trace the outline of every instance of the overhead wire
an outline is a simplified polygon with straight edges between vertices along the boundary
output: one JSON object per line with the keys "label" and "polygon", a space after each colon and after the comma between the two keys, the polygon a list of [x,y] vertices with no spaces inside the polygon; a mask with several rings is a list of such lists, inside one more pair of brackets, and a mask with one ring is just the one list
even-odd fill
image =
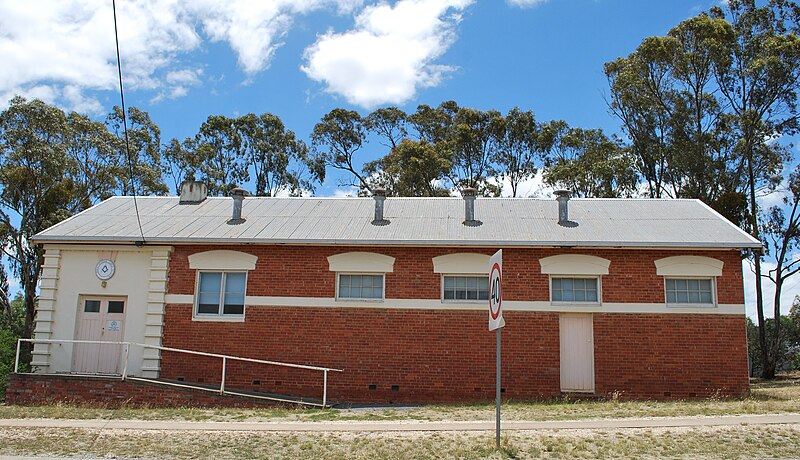
{"label": "overhead wire", "polygon": [[130,172],[131,184],[133,195],[133,202],[141,240],[138,244],[143,244],[146,242],[143,232],[137,199],[136,180],[135,166],[130,153],[130,144],[127,123],[127,118],[124,94],[121,64],[118,30],[116,7],[116,0],[112,0],[112,7],[114,23],[114,27],[118,72],[122,117],[125,141],[126,155]]}

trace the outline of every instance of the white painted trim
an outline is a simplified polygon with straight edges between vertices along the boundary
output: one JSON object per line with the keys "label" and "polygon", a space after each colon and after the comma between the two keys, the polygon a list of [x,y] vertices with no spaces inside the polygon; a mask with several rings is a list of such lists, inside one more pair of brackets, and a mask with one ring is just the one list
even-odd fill
{"label": "white painted trim", "polygon": [[665,276],[682,277],[686,276],[711,277],[721,276],[724,262],[713,258],[702,256],[672,256],[654,261],[659,276]]}
{"label": "white painted trim", "polygon": [[434,273],[447,274],[479,274],[488,275],[490,255],[474,253],[456,253],[439,256],[433,258]]}
{"label": "white painted trim", "polygon": [[165,303],[170,304],[194,304],[194,296],[189,294],[165,294]]}
{"label": "white painted trim", "polygon": [[561,275],[607,275],[609,272],[610,261],[601,257],[577,254],[562,254],[539,259],[542,274]]}
{"label": "white painted trim", "polygon": [[225,250],[213,250],[193,254],[188,257],[190,268],[200,270],[215,270],[219,271],[230,270],[254,270],[258,257],[250,254],[239,251]]}
{"label": "white painted trim", "polygon": [[347,252],[327,257],[329,264],[329,270],[335,272],[370,273],[389,273],[393,272],[394,257],[389,256],[377,253],[365,252]]}
{"label": "white painted trim", "polygon": [[[697,314],[745,315],[745,304],[721,304],[715,307],[674,306],[663,303],[605,303],[598,305],[561,304],[554,305],[547,301],[503,301],[504,311],[583,313]],[[302,297],[256,296],[246,296],[245,300],[248,308],[259,307],[358,308],[442,310],[487,310],[485,303],[464,303],[446,302],[436,299],[387,299],[380,301]],[[166,303],[178,305],[193,305],[193,295],[168,294]]]}

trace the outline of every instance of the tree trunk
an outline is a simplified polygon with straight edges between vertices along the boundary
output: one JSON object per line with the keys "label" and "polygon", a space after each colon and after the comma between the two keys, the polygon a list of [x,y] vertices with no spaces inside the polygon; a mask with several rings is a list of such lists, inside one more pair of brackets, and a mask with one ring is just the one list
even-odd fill
{"label": "tree trunk", "polygon": [[[763,307],[763,290],[762,285],[761,254],[760,251],[754,254],[756,293],[756,306],[758,322],[758,338],[760,347],[761,367],[761,377],[767,379],[774,379],[774,365],[770,365],[770,355],[767,345],[766,328]],[[751,227],[751,233],[753,237],[760,241],[760,235],[758,221],[758,209],[756,199],[756,191],[755,174],[753,164],[753,153],[749,142],[746,142],[745,152],[747,156],[748,184],[750,199]]]}

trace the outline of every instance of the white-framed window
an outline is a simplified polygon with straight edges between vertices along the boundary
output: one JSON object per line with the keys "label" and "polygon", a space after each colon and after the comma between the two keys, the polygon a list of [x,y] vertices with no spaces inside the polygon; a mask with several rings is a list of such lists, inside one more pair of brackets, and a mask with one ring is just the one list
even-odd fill
{"label": "white-framed window", "polygon": [[244,316],[245,299],[247,280],[247,271],[198,271],[195,310],[196,317],[240,318]]}
{"label": "white-framed window", "polygon": [[550,281],[551,302],[558,303],[576,303],[599,304],[601,298],[600,277],[582,277],[560,276],[551,276]]}
{"label": "white-framed window", "polygon": [[665,289],[666,303],[669,305],[698,305],[715,306],[715,279],[712,277],[665,277]]}
{"label": "white-framed window", "polygon": [[380,301],[384,300],[385,286],[385,275],[382,273],[337,273],[337,299],[348,300],[365,300]]}
{"label": "white-framed window", "polygon": [[442,300],[446,302],[457,301],[488,301],[489,295],[489,277],[486,275],[472,275],[448,274],[442,276]]}

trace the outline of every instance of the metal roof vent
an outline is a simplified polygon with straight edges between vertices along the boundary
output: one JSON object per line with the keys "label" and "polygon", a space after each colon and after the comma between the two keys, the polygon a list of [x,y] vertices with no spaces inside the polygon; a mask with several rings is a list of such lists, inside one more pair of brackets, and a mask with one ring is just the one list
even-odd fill
{"label": "metal roof vent", "polygon": [[383,226],[387,225],[391,222],[384,218],[384,209],[386,197],[386,193],[385,189],[380,188],[373,190],[373,197],[375,205],[374,215],[374,219],[370,224],[378,226]]}
{"label": "metal roof vent", "polygon": [[238,225],[244,223],[246,219],[242,218],[242,213],[243,201],[245,198],[246,191],[239,187],[237,187],[231,190],[231,196],[233,200],[233,205],[232,218],[226,222],[230,225]]}
{"label": "metal roof vent", "polygon": [[180,197],[179,204],[183,205],[198,204],[202,203],[207,197],[207,187],[204,183],[192,180],[187,180],[182,183],[180,189]]}
{"label": "metal roof vent", "polygon": [[578,223],[569,220],[569,214],[568,203],[570,199],[570,192],[567,190],[555,190],[554,193],[558,202],[558,224],[565,227],[572,228],[577,227]]}
{"label": "metal roof vent", "polygon": [[465,219],[463,222],[464,226],[474,227],[482,225],[481,221],[475,219],[475,202],[477,194],[477,189],[470,187],[462,190],[462,196],[464,200],[465,204]]}

